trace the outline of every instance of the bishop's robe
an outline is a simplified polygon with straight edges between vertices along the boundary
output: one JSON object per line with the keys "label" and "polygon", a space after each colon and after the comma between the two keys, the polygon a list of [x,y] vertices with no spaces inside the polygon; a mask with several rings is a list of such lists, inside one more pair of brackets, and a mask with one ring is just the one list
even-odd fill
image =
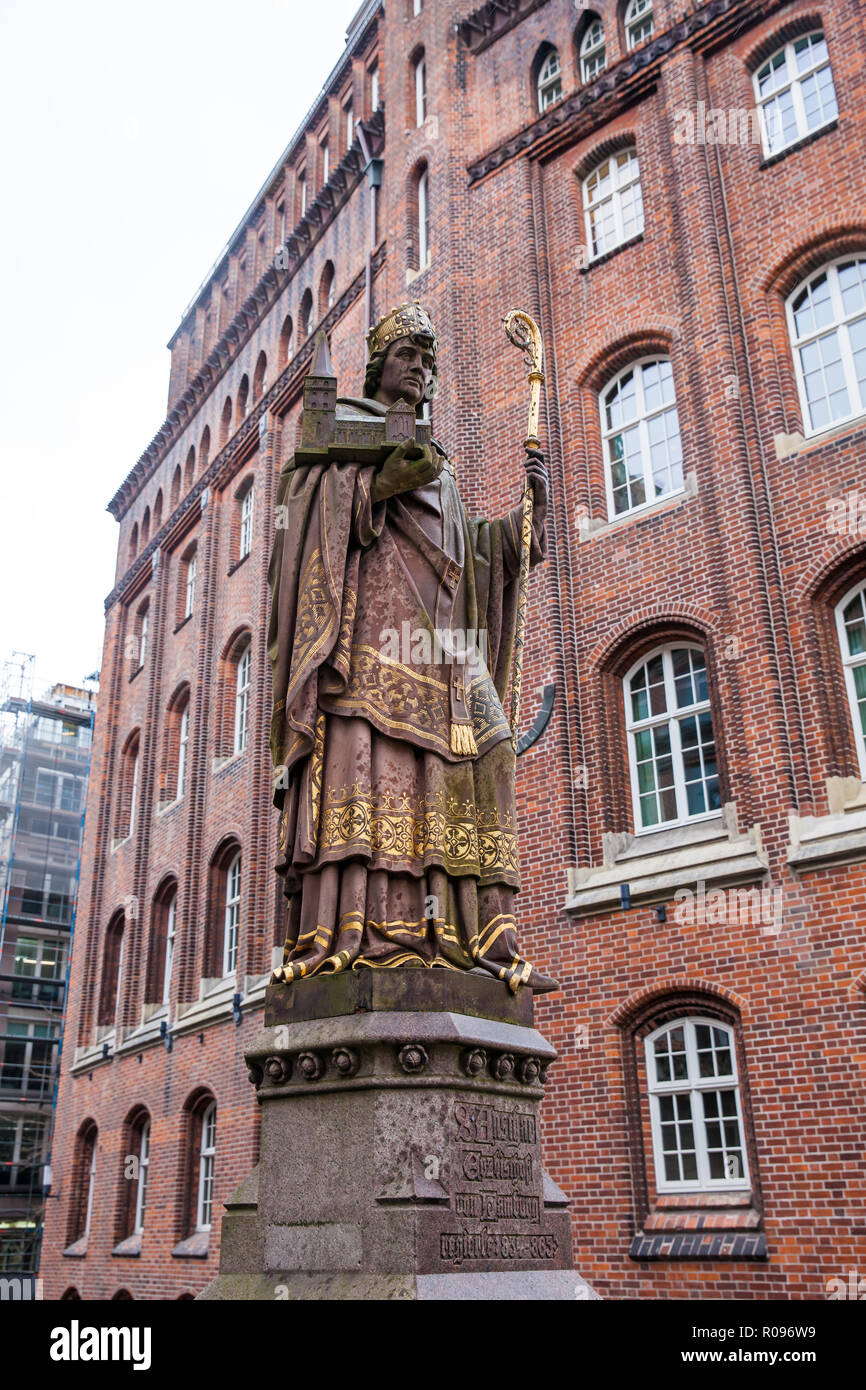
{"label": "bishop's robe", "polygon": [[[439,477],[416,489],[371,502],[375,466],[348,462],[284,467],[279,483],[277,515],[286,523],[277,531],[268,575],[273,599],[268,641],[274,687],[271,745],[279,821],[277,871],[283,878],[289,909],[283,979],[352,968],[414,965],[487,970],[516,988],[532,980],[533,967],[518,953],[513,906],[519,880],[514,787],[515,757],[503,705],[514,639],[520,552],[521,506],[498,522],[468,522],[451,465],[444,459]],[[338,401],[338,414],[384,415],[385,406],[368,399]],[[534,528],[531,564],[543,557],[544,531]],[[469,633],[479,635],[469,664],[460,661]]]}

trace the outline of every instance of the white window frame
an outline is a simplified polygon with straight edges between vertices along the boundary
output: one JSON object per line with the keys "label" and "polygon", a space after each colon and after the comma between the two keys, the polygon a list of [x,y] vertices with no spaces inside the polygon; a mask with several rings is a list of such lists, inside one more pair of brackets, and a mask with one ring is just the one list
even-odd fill
{"label": "white window frame", "polygon": [[94,1130],[92,1139],[88,1178],[88,1187],[83,1236],[86,1240],[89,1235],[91,1223],[95,1178],[98,1137],[98,1130]]}
{"label": "white window frame", "polygon": [[[789,334],[801,407],[804,437],[814,437],[866,415],[866,387],[861,395],[849,333],[849,324],[866,317],[866,305],[846,314],[839,284],[839,267],[852,263],[859,264],[866,275],[866,257],[856,254],[836,258],[822,266],[800,281],[788,297],[786,304]],[[856,407],[846,414],[816,426],[812,426],[801,355],[802,349],[813,343],[826,338],[832,334],[836,335],[849,403],[856,401]],[[826,274],[833,312],[832,322],[801,338],[797,336],[794,304],[799,295]]]}
{"label": "white window frame", "polygon": [[836,607],[836,622],[845,679],[858,756],[858,761],[861,779],[866,782],[866,734],[862,727],[854,674],[855,668],[866,667],[866,653],[854,654],[850,652],[844,618],[844,609],[859,595],[866,612],[866,583],[861,582],[845,594]]}
{"label": "white window frame", "polygon": [[346,142],[346,150],[351,149],[355,138],[354,127],[353,100],[350,98],[343,107],[343,113],[345,122]]}
{"label": "white window frame", "polygon": [[327,184],[330,174],[330,160],[329,141],[326,136],[321,142],[320,146],[322,161],[322,185]]}
{"label": "white window frame", "polygon": [[417,188],[418,242],[418,260],[419,270],[425,269],[430,263],[429,224],[429,169],[425,168],[419,173]]}
{"label": "white window frame", "polygon": [[194,608],[197,567],[197,551],[193,551],[187,562],[186,570],[185,603],[184,617],[188,618],[192,615]]}
{"label": "white window frame", "polygon": [[[624,26],[626,38],[626,48],[629,52],[651,39],[654,35],[653,0],[630,0],[624,16]],[[648,19],[650,27],[648,32],[642,32]]]}
{"label": "white window frame", "polygon": [[176,799],[180,799],[184,795],[186,775],[189,737],[189,697],[180,716],[178,747],[177,781],[176,786]]}
{"label": "white window frame", "polygon": [[593,81],[606,68],[606,43],[603,23],[600,18],[595,18],[589,24],[582,38],[579,51],[581,79],[584,84]]}
{"label": "white window frame", "polygon": [[369,70],[370,88],[371,113],[375,113],[379,107],[379,75],[378,64],[374,64]]}
{"label": "white window frame", "polygon": [[413,0],[413,17],[416,17],[421,14],[423,7],[423,0]]}
{"label": "white window frame", "polygon": [[151,1122],[148,1117],[140,1127],[138,1165],[138,1174],[133,1234],[142,1234],[144,1227],[144,1218],[146,1211],[148,1173],[150,1159],[150,1132]]}
{"label": "white window frame", "polygon": [[[689,815],[680,723],[683,719],[709,712],[712,720],[712,709],[709,697],[709,674],[703,649],[695,642],[675,641],[653,649],[645,654],[629,668],[623,679],[627,745],[635,835],[644,835],[682,825],[721,818],[722,807]],[[677,816],[671,819],[660,820],[644,827],[642,820],[636,739],[636,733],[663,725],[668,728]],[[664,713],[654,714],[650,712],[644,719],[636,720],[633,715],[630,686],[632,679],[640,670],[657,656],[662,656],[666,707]],[[687,705],[677,706],[672,652],[685,648],[698,654],[707,673],[708,698]],[[713,741],[721,801],[721,785],[718,767],[718,732],[713,725]]]}
{"label": "white window frame", "polygon": [[251,552],[253,533],[254,499],[254,487],[252,483],[243,495],[240,511],[239,560],[243,558]]}
{"label": "white window frame", "polygon": [[562,83],[562,69],[559,51],[555,48],[551,48],[546,55],[539,69],[536,84],[537,102],[539,114],[543,114],[561,99],[563,94]]}
{"label": "white window frame", "polygon": [[138,666],[140,670],[145,664],[147,650],[149,618],[149,606],[145,606],[141,611],[140,615],[139,632],[139,654]]}
{"label": "white window frame", "polygon": [[[831,124],[838,118],[838,101],[825,31],[820,28],[801,35],[797,35],[786,44],[779,47],[760,65],[753,75],[753,88],[760,121],[763,153],[768,158],[776,155]],[[802,89],[803,82],[826,67],[830,69],[830,78],[836,111],[811,129],[808,124]],[[779,143],[773,143],[766,108],[786,90],[790,90],[796,129],[795,134],[789,139],[780,138]],[[802,72],[798,70],[795,51],[797,43],[816,38],[823,39],[828,55],[816,60]],[[789,79],[763,96],[760,89],[760,80],[780,54],[783,54]]]}
{"label": "white window frame", "polygon": [[239,850],[226,868],[223,952],[223,976],[227,977],[236,974],[239,952],[239,928],[241,897],[241,854]]}
{"label": "white window frame", "polygon": [[201,1119],[199,1164],[196,1211],[196,1231],[207,1231],[211,1230],[215,1155],[216,1103],[212,1100],[203,1113]]}
{"label": "white window frame", "polygon": [[139,780],[139,771],[141,746],[139,742],[136,746],[132,761],[132,768],[131,772],[132,780],[128,826],[125,839],[131,837],[135,827]]}
{"label": "white window frame", "polygon": [[415,111],[415,124],[417,128],[423,126],[426,116],[426,58],[423,52],[414,65]]}
{"label": "white window frame", "polygon": [[[596,260],[643,233],[645,226],[645,214],[639,160],[635,146],[615,152],[597,163],[582,180],[582,194],[586,243],[589,262]],[[610,202],[614,218],[614,240],[606,244],[597,243],[594,214]],[[624,193],[636,185],[640,208],[640,215],[633,230],[626,230],[623,205]],[[590,188],[590,183],[607,165],[611,166],[611,191],[603,196],[596,195]],[[627,164],[621,166],[619,160],[624,155],[629,156]]]}
{"label": "white window frame", "polygon": [[307,190],[306,169],[299,171],[298,178],[298,183],[300,187],[300,211],[301,217],[305,216],[307,204]]}
{"label": "white window frame", "polygon": [[166,907],[166,930],[162,998],[162,1004],[168,1005],[170,998],[170,993],[176,935],[176,920],[177,892],[175,889]]}
{"label": "white window frame", "polygon": [[[670,358],[653,355],[632,362],[607,382],[599,393],[600,419],[608,517],[611,522],[635,515],[658,503],[681,494],[685,491],[684,459],[680,461],[680,470],[683,475],[682,481],[665,492],[656,495],[654,488],[651,448],[648,421],[673,409],[676,414],[677,428],[682,453],[682,433],[680,428],[675,382],[673,402],[664,402],[653,410],[646,410],[643,377],[643,369],[661,361],[670,364]],[[609,442],[618,435],[636,426],[639,430],[640,456],[643,465],[645,501],[616,512],[613,480],[613,461],[610,456]],[[618,426],[607,427],[607,398],[632,370],[635,376],[638,411],[634,419]]]}
{"label": "white window frame", "polygon": [[[737,1191],[749,1190],[751,1186],[746,1136],[737,1064],[735,1031],[733,1026],[720,1020],[698,1015],[687,1015],[667,1021],[644,1039],[648,1093],[650,1106],[656,1188],[659,1193]],[[722,1090],[734,1092],[743,1171],[740,1176],[721,1179],[710,1177],[706,1124],[702,1102],[697,1099],[699,1093]],[[659,1100],[661,1096],[689,1094],[698,1179],[671,1180],[666,1178]],[[700,1077],[695,1026],[707,1026],[727,1033],[732,1069],[726,1076]],[[667,1082],[656,1081],[654,1041],[665,1033],[680,1027],[684,1028],[688,1077]]]}
{"label": "white window frame", "polygon": [[247,747],[251,660],[251,643],[248,642],[238,659],[237,666],[236,683],[234,738],[234,753],[243,753]]}

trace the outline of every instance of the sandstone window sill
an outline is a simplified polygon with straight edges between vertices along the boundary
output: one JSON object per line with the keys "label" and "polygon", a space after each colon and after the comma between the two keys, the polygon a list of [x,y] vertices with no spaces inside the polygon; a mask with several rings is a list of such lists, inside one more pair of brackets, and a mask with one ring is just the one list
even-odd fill
{"label": "sandstone window sill", "polygon": [[827,780],[828,799],[831,813],[822,816],[800,817],[793,814],[789,816],[790,841],[787,861],[794,869],[807,870],[866,860],[866,782],[860,782],[855,778],[832,778]]}
{"label": "sandstone window sill", "polygon": [[62,1257],[78,1259],[86,1257],[88,1244],[88,1237],[84,1236],[75,1241],[62,1251]]}
{"label": "sandstone window sill", "polygon": [[197,1232],[180,1242],[172,1249],[171,1254],[173,1258],[207,1258],[209,1251],[209,1245],[210,1231]]}
{"label": "sandstone window sill", "polygon": [[156,813],[157,817],[163,816],[175,809],[183,803],[183,796],[181,796],[169,801],[158,802]]}
{"label": "sandstone window sill", "polygon": [[233,995],[239,991],[235,975],[214,980],[205,979],[200,982],[200,998],[194,1002],[178,1005],[176,1019],[172,1032],[175,1037],[188,1033],[198,1031],[204,1027],[233,1018]]}
{"label": "sandstone window sill", "polygon": [[120,1242],[111,1250],[111,1257],[140,1257],[142,1248],[142,1232],[136,1232]]}
{"label": "sandstone window sill", "polygon": [[621,530],[626,526],[638,523],[645,519],[655,518],[661,513],[676,509],[696,497],[698,493],[696,474],[692,471],[687,474],[682,488],[642,507],[634,509],[623,515],[612,519],[596,518],[583,518],[579,529],[579,542],[591,542]]}
{"label": "sandstone window sill", "polygon": [[212,763],[212,772],[214,775],[220,773],[231,765],[236,763],[243,757],[246,749],[228,755],[215,757]]}
{"label": "sandstone window sill", "polygon": [[569,894],[563,909],[573,919],[621,910],[621,886],[628,884],[631,906],[643,906],[669,901],[677,890],[688,889],[696,891],[699,884],[719,888],[763,879],[768,867],[761,840],[760,826],[756,824],[745,834],[738,830],[734,804],[728,804],[719,817],[645,834],[609,834],[604,836],[604,859],[601,865],[569,870]]}

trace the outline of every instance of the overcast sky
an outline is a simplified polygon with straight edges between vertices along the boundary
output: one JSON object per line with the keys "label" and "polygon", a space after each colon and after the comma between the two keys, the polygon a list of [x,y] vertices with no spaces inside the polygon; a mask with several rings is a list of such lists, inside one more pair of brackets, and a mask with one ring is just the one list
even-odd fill
{"label": "overcast sky", "polygon": [[0,270],[3,479],[0,509],[0,670],[15,649],[36,655],[34,695],[56,680],[77,683],[101,664],[105,596],[113,586],[118,528],[105,505],[165,419],[170,356],[165,347],[185,308],[293,134],[343,49],[346,29],[361,0],[151,0],[145,5],[118,4],[116,0],[0,0],[0,126],[2,132]]}

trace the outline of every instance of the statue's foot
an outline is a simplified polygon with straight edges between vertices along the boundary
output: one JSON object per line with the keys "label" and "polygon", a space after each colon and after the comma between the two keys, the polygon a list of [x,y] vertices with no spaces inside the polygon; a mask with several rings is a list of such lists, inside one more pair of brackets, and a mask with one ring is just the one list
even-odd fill
{"label": "statue's foot", "polygon": [[543,974],[534,967],[526,983],[525,987],[534,993],[540,993],[556,991],[560,989],[560,983],[554,979]]}

